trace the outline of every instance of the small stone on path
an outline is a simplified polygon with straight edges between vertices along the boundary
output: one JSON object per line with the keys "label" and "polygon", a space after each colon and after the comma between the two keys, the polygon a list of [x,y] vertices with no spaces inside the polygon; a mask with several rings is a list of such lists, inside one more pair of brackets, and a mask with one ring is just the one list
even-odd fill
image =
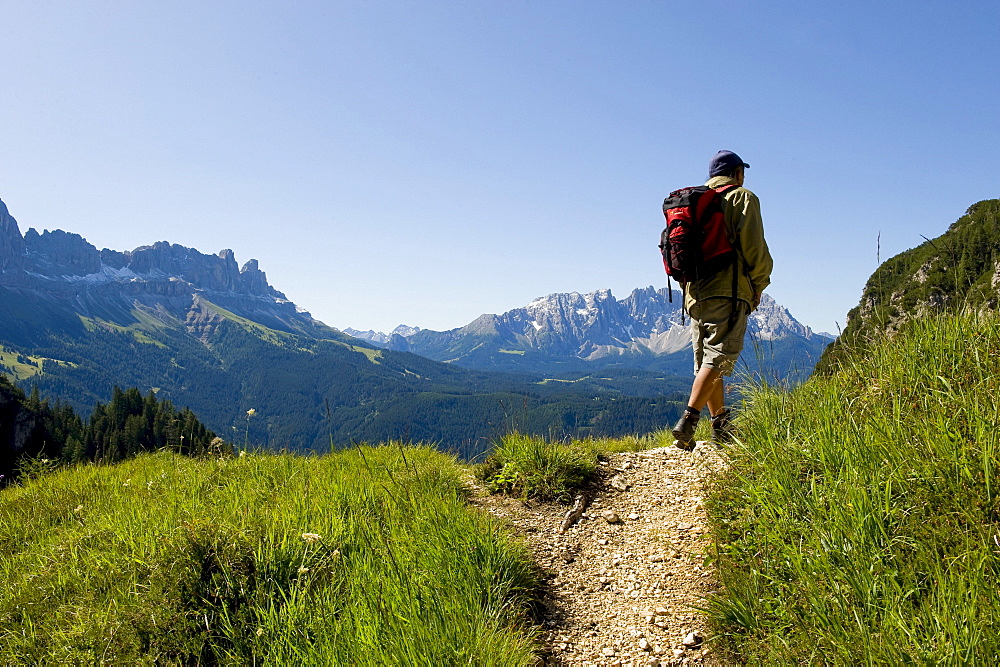
{"label": "small stone on path", "polygon": [[684,638],[682,643],[687,647],[694,647],[699,645],[702,643],[703,639],[700,633],[696,632],[689,632]]}
{"label": "small stone on path", "polygon": [[616,490],[622,492],[628,491],[629,486],[620,476],[616,475],[616,476],[612,478],[610,482],[610,486]]}

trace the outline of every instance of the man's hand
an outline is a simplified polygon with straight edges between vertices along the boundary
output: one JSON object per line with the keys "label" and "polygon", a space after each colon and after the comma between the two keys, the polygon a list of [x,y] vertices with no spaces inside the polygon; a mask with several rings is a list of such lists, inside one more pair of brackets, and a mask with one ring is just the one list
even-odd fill
{"label": "man's hand", "polygon": [[755,293],[753,298],[752,311],[756,311],[759,305],[763,293]]}

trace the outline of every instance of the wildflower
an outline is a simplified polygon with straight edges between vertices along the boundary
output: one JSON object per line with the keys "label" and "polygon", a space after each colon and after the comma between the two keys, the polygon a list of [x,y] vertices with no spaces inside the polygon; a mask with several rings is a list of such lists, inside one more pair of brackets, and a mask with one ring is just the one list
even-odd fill
{"label": "wildflower", "polygon": [[239,457],[242,458],[246,457],[246,453],[247,454],[245,450],[241,450],[239,454]]}
{"label": "wildflower", "polygon": [[259,637],[263,635],[265,633],[264,632],[263,628],[258,628],[256,632],[256,636]]}
{"label": "wildflower", "polygon": [[253,408],[251,408],[246,411],[247,417],[252,417],[256,412],[257,411]]}
{"label": "wildflower", "polygon": [[305,574],[309,572],[309,568],[302,566],[301,565],[298,569],[298,574],[301,575]]}
{"label": "wildflower", "polygon": [[131,479],[127,479],[123,484],[123,487],[130,487],[131,483]]}
{"label": "wildflower", "polygon": [[154,482],[151,480],[147,482],[147,489],[150,490],[153,488]]}
{"label": "wildflower", "polygon": [[78,505],[73,511],[77,515],[81,514],[83,510],[83,506],[82,505]]}
{"label": "wildflower", "polygon": [[307,532],[302,534],[302,539],[308,543],[311,543],[319,541],[322,539],[320,535],[313,533],[309,533]]}

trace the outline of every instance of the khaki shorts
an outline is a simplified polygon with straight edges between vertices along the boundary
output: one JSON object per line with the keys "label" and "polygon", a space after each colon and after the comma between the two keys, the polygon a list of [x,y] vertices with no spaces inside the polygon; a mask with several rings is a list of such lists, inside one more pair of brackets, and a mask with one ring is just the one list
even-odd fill
{"label": "khaki shorts", "polygon": [[732,374],[737,360],[743,348],[750,305],[741,300],[736,303],[737,314],[730,327],[730,316],[732,309],[732,301],[728,298],[712,298],[695,303],[691,308],[689,314],[692,319],[692,338],[694,353],[694,370],[696,375],[703,365],[718,369],[725,377]]}

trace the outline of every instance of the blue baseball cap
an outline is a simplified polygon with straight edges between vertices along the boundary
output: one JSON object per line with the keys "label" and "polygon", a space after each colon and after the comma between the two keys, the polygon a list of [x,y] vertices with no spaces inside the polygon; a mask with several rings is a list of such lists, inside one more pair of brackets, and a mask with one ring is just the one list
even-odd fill
{"label": "blue baseball cap", "polygon": [[709,176],[712,177],[721,175],[729,171],[734,167],[742,166],[749,169],[749,164],[744,162],[736,153],[726,150],[720,150],[711,160],[710,165]]}

